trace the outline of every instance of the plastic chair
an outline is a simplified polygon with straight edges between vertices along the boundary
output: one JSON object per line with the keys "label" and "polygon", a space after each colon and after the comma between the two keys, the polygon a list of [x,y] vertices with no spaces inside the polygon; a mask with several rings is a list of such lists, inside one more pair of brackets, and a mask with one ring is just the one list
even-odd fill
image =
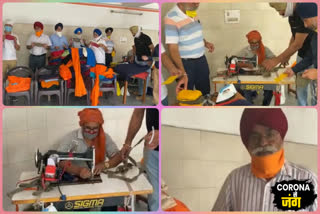
{"label": "plastic chair", "polygon": [[[30,68],[23,66],[18,66],[8,71],[3,81],[3,85],[5,101],[5,105],[9,105],[10,96],[11,97],[17,97],[22,96],[26,97],[27,105],[31,105],[32,104],[33,90],[33,82],[34,76],[33,72]],[[30,89],[27,91],[15,92],[11,93],[6,91],[5,89],[7,85],[6,82],[8,76],[25,77],[29,77],[31,78],[31,82]]]}
{"label": "plastic chair", "polygon": [[[58,97],[59,105],[63,105],[63,101],[64,89],[63,85],[64,83],[60,77],[59,74],[58,68],[55,66],[48,66],[41,68],[35,72],[35,104],[38,105],[40,104],[40,100],[41,96],[46,96],[57,95]],[[57,89],[52,89],[52,90],[43,88],[40,86],[40,82],[39,79],[45,75],[57,75],[59,83],[59,88]]]}
{"label": "plastic chair", "polygon": [[[74,87],[70,88],[66,87],[68,86],[67,81],[64,81],[64,85],[65,91],[64,90],[65,96],[65,104],[68,105],[69,105],[70,99],[70,95],[75,92],[75,88]],[[87,94],[86,97],[86,101],[88,106],[92,105],[90,103],[90,94],[92,86],[86,85]],[[84,76],[83,74],[86,72],[81,72],[82,74],[82,76],[85,82],[85,78],[90,78],[91,79],[89,76],[85,77]],[[81,70],[85,69],[89,69],[87,68],[81,67]],[[91,85],[91,81],[90,79],[90,83]]]}

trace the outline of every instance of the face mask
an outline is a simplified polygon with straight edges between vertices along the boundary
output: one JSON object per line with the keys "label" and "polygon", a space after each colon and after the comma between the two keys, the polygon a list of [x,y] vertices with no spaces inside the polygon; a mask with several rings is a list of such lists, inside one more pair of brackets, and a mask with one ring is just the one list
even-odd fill
{"label": "face mask", "polygon": [[259,178],[263,178],[267,179],[272,178],[280,171],[284,163],[284,150],[283,148],[278,151],[270,155],[262,156],[256,156],[252,155],[251,158],[251,170],[254,175]]}
{"label": "face mask", "polygon": [[91,140],[92,140],[98,136],[98,132],[93,134],[83,131],[83,134],[84,138]]}
{"label": "face mask", "polygon": [[197,15],[197,11],[196,10],[190,11],[191,10],[186,10],[186,15],[192,18],[196,17]]}
{"label": "face mask", "polygon": [[60,37],[62,37],[62,32],[58,32],[57,30],[56,34]]}
{"label": "face mask", "polygon": [[108,39],[112,38],[110,37],[112,36],[107,36]]}
{"label": "face mask", "polygon": [[6,26],[4,27],[6,32],[11,32],[12,31],[12,27],[10,26]]}
{"label": "face mask", "polygon": [[35,32],[35,34],[38,38],[39,37],[42,35],[43,31],[42,29],[41,31]]}
{"label": "face mask", "polygon": [[258,45],[251,45],[250,47],[252,51],[254,51],[258,50],[260,46]]}
{"label": "face mask", "polygon": [[75,38],[81,39],[82,37],[81,33],[80,36],[78,33],[77,35],[76,33]]}
{"label": "face mask", "polygon": [[284,17],[288,17],[293,15],[293,11],[294,11],[293,7],[293,3],[292,2],[288,2],[287,5],[285,12]]}
{"label": "face mask", "polygon": [[141,26],[140,28],[139,26],[138,31],[135,35],[134,37],[137,38],[139,38],[141,34]]}

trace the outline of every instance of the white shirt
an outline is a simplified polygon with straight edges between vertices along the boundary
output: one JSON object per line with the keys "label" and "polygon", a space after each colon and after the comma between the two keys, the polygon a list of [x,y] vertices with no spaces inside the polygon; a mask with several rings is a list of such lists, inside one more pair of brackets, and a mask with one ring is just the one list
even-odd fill
{"label": "white shirt", "polygon": [[[164,100],[168,95],[168,91],[166,85],[161,85],[161,100]],[[165,53],[165,49],[162,43],[161,44],[161,54]],[[161,83],[164,82],[164,77],[163,79],[162,71],[161,73]]]}
{"label": "white shirt", "polygon": [[[29,38],[26,44],[28,46],[29,46],[33,43],[38,43],[47,44],[49,46],[53,45],[52,44],[50,39],[48,35],[43,34],[39,37],[38,37],[34,34],[32,34]],[[46,49],[43,47],[34,46],[34,47],[30,49],[30,53],[37,56],[42,55],[47,53],[47,49]]]}
{"label": "white shirt", "polygon": [[[16,50],[14,46],[14,40],[9,40],[5,39],[3,43],[3,60],[17,60],[16,54]],[[17,44],[20,45],[18,37],[15,34],[11,33],[12,36],[16,37],[17,41]]]}
{"label": "white shirt", "polygon": [[[105,64],[105,52],[104,48],[100,47],[99,48],[91,45],[88,47],[91,48],[93,51],[96,59],[96,63],[99,64]],[[102,39],[101,39],[97,41],[93,40],[91,41],[96,43],[98,44],[102,44],[106,46],[107,46],[105,41]]]}

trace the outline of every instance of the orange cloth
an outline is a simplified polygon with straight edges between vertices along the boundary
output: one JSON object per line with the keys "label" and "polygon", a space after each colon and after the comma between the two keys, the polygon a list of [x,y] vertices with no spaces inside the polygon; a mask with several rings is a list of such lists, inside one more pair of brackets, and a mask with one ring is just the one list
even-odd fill
{"label": "orange cloth", "polygon": [[77,113],[80,119],[79,124],[82,127],[86,123],[91,122],[95,122],[99,124],[99,133],[97,137],[93,139],[93,144],[95,147],[95,160],[96,164],[98,164],[105,161],[106,145],[105,140],[105,134],[102,126],[104,122],[102,114],[100,110],[96,108],[87,108]]}
{"label": "orange cloth", "polygon": [[270,155],[262,156],[252,156],[251,166],[251,170],[254,175],[259,178],[264,178],[268,179],[269,178],[273,178],[281,169],[284,163],[284,150],[283,148],[280,150]]}
{"label": "orange cloth", "polygon": [[48,81],[50,82],[41,81],[41,87],[44,88],[49,88],[53,86],[54,85],[60,86],[59,85],[59,81]]}
{"label": "orange cloth", "polygon": [[6,87],[6,91],[9,93],[11,93],[27,91],[30,89],[31,83],[31,78],[27,77],[26,77],[8,76],[9,85]]}
{"label": "orange cloth", "polygon": [[81,70],[80,61],[79,52],[77,48],[71,48],[71,52],[72,58],[73,66],[75,73],[75,96],[77,97],[81,97],[87,94],[87,93],[84,82],[82,77]]}
{"label": "orange cloth", "polygon": [[106,78],[111,79],[114,77],[114,73],[112,68],[109,68],[107,71],[107,67],[104,65],[100,64],[96,64],[96,66],[91,68],[90,71],[94,73],[96,78],[95,77],[95,81],[94,86],[91,93],[91,105],[93,106],[97,106],[99,102],[99,96],[102,96],[102,93],[100,93],[99,79],[99,75],[105,76]]}
{"label": "orange cloth", "polygon": [[176,206],[170,208],[165,210],[167,212],[184,212],[182,211],[186,212],[190,211],[186,205],[180,201],[176,199],[174,199],[176,203]]}
{"label": "orange cloth", "polygon": [[35,34],[38,38],[39,37],[42,35],[43,31],[42,29],[41,31],[35,32]]}
{"label": "orange cloth", "polygon": [[265,48],[262,42],[262,38],[259,32],[254,30],[254,31],[249,32],[246,36],[248,40],[248,42],[251,42],[253,40],[258,40],[259,42],[259,49],[257,50],[258,60],[258,64],[260,65],[265,59]]}
{"label": "orange cloth", "polygon": [[59,67],[59,73],[63,80],[68,80],[72,78],[72,75],[70,70],[69,67],[71,67],[73,63],[72,64],[72,60],[70,60],[66,65],[62,64]]}
{"label": "orange cloth", "polygon": [[60,65],[59,69],[59,73],[61,77],[65,80],[68,80],[72,78],[72,75],[70,70],[69,67],[73,66],[75,74],[75,96],[80,97],[81,97],[87,94],[87,93],[84,82],[82,77],[81,70],[79,53],[77,48],[71,48],[71,52],[72,60],[70,60],[65,66],[64,64]]}

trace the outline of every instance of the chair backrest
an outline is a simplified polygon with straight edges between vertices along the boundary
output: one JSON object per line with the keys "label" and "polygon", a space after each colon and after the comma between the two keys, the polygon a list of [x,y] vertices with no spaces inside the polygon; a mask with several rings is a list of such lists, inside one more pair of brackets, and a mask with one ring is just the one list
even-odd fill
{"label": "chair backrest", "polygon": [[37,70],[35,74],[35,78],[36,82],[38,80],[40,76],[47,75],[55,75],[59,73],[57,72],[59,72],[57,67],[55,66],[46,66],[44,67],[43,67]]}
{"label": "chair backrest", "polygon": [[27,77],[31,77],[33,80],[34,73],[33,75],[33,71],[29,68],[24,66],[19,66],[14,68],[13,68],[7,72],[6,78],[6,80],[8,76]]}

